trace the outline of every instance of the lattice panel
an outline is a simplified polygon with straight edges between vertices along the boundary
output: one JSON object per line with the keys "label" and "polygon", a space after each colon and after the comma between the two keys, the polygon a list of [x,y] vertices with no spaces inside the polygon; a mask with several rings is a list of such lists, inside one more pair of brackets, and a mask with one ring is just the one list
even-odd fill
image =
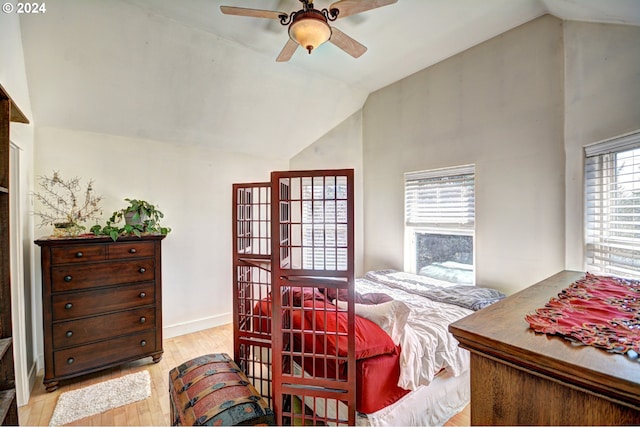
{"label": "lattice panel", "polygon": [[245,187],[243,186],[234,186],[234,191],[237,202],[235,206],[236,212],[236,231],[235,242],[237,249],[236,253],[243,255],[269,255],[271,250],[271,243],[270,202],[271,198],[270,191],[270,187],[264,186]]}
{"label": "lattice panel", "polygon": [[[292,425],[298,422],[309,422],[336,425],[349,425],[348,412],[348,395],[350,388],[347,364],[349,360],[349,345],[348,312],[326,302],[323,296],[335,294],[339,289],[346,296],[348,281],[339,281],[330,287],[319,287],[318,281],[309,281],[306,285],[288,285],[281,298],[283,348],[280,354],[282,362],[283,423]],[[343,395],[344,400],[335,397]],[[321,299],[311,299],[314,295]],[[304,406],[295,403],[304,402]]]}
{"label": "lattice panel", "polygon": [[299,177],[279,177],[279,233],[280,269],[300,270],[348,271],[348,221],[349,213],[347,176],[301,176]]}
{"label": "lattice panel", "polygon": [[340,400],[330,397],[321,397],[313,395],[307,395],[304,390],[299,390],[292,394],[284,394],[283,397],[286,403],[282,412],[283,425],[321,425],[342,426],[355,425],[349,423],[348,412],[348,400]]}
{"label": "lattice panel", "polygon": [[[272,227],[274,239],[272,253],[277,256],[273,261],[273,336],[274,406],[279,423],[290,424],[307,423],[336,425],[353,425],[355,421],[355,364],[353,250],[353,170],[326,171],[272,172],[273,218],[278,220]],[[341,294],[349,303],[346,310],[339,309],[325,299],[331,294]]]}
{"label": "lattice panel", "polygon": [[270,270],[271,260],[270,196],[271,192],[270,183],[234,184],[234,233],[233,237],[234,247],[234,359],[264,398],[272,405],[271,305],[269,298],[271,290],[271,274]]}

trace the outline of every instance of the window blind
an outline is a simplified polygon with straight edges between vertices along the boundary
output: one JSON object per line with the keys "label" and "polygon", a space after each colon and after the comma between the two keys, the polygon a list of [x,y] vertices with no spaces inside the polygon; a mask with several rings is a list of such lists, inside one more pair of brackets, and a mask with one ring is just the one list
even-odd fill
{"label": "window blind", "polygon": [[588,271],[605,273],[625,277],[640,278],[640,132],[627,135],[585,147],[585,266]]}
{"label": "window blind", "polygon": [[457,229],[473,229],[475,220],[475,169],[473,165],[418,172],[405,173],[405,220],[406,226]]}

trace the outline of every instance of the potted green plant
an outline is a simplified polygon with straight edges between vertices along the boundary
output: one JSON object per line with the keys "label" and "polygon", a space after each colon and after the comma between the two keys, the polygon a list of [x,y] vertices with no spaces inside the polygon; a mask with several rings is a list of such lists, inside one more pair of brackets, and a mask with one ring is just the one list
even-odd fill
{"label": "potted green plant", "polygon": [[[96,235],[108,235],[115,241],[121,235],[135,235],[139,237],[144,233],[166,235],[172,230],[168,227],[161,226],[160,221],[165,215],[155,205],[143,200],[126,198],[124,200],[130,204],[119,210],[114,211],[105,226],[95,225],[90,230]],[[123,225],[119,224],[124,221]]]}

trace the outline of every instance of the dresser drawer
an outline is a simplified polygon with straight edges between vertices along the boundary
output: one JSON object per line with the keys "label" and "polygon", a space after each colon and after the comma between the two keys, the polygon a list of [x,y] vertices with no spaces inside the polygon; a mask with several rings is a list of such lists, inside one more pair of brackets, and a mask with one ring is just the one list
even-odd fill
{"label": "dresser drawer", "polygon": [[53,324],[53,348],[57,349],[115,337],[121,335],[129,334],[154,328],[155,324],[155,307],[142,308],[99,316]]}
{"label": "dresser drawer", "polygon": [[52,264],[58,264],[77,263],[81,262],[100,261],[106,259],[106,247],[103,245],[97,244],[95,245],[83,245],[73,246],[55,247],[51,248]]}
{"label": "dresser drawer", "polygon": [[104,366],[126,360],[136,358],[155,351],[155,328],[138,334],[120,337],[109,340],[77,347],[56,351],[54,353],[54,367],[56,376],[63,376],[100,366]]}
{"label": "dresser drawer", "polygon": [[91,263],[52,267],[52,291],[57,292],[95,287],[100,286],[139,282],[154,280],[154,259],[150,258],[145,258],[136,260],[122,261],[115,261],[107,263]]}
{"label": "dresser drawer", "polygon": [[77,292],[55,295],[52,298],[52,317],[54,321],[61,320],[69,320],[78,317],[86,316],[139,307],[146,305],[151,305],[155,304],[154,283],[142,283],[131,285],[114,287],[87,291]]}
{"label": "dresser drawer", "polygon": [[144,242],[126,241],[128,242],[116,243],[109,246],[108,253],[108,259],[115,259],[139,257],[151,257],[155,255],[154,244],[153,242]]}

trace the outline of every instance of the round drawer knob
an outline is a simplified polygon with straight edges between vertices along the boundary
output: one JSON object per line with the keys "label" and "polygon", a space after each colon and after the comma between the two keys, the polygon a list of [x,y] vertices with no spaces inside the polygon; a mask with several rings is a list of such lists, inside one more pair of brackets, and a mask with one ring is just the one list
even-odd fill
{"label": "round drawer knob", "polygon": [[66,282],[70,282],[72,280],[72,276],[70,275],[66,275],[63,280]]}
{"label": "round drawer knob", "polygon": [[71,357],[67,359],[67,364],[69,365],[73,364],[75,360],[73,360],[75,359]]}
{"label": "round drawer knob", "polygon": [[66,337],[70,338],[71,337],[73,336],[73,332],[71,331],[67,331],[66,333]]}
{"label": "round drawer knob", "polygon": [[146,340],[142,340],[140,343],[140,344],[142,347],[146,346],[147,343]]}
{"label": "round drawer knob", "polygon": [[146,318],[145,317],[141,317],[139,321],[141,322],[139,323],[144,323],[146,322]]}
{"label": "round drawer knob", "polygon": [[73,304],[72,303],[69,303],[65,304],[64,308],[67,310],[71,309],[73,306]]}
{"label": "round drawer knob", "polygon": [[139,297],[142,298],[146,297],[146,293],[144,292],[140,292]]}
{"label": "round drawer knob", "polygon": [[140,272],[138,273],[142,273],[141,274],[146,272],[146,269],[144,267],[140,267],[138,271]]}
{"label": "round drawer knob", "polygon": [[80,258],[83,257],[83,252],[80,251],[75,254],[76,258]]}
{"label": "round drawer knob", "polygon": [[129,253],[134,254],[138,251],[134,248],[130,248],[132,249],[129,249]]}

